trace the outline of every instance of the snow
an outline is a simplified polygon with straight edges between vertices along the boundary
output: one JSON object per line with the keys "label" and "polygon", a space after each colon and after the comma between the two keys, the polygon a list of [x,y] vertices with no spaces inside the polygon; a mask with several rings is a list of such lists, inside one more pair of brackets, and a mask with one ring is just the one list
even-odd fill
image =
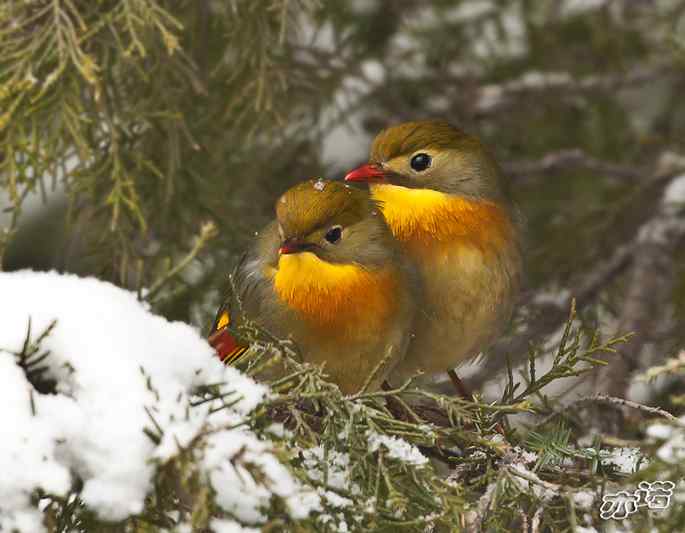
{"label": "snow", "polygon": [[674,430],[675,429],[671,426],[664,424],[657,423],[649,426],[646,431],[647,435],[655,439],[660,439],[664,440],[670,438]]}
{"label": "snow", "polygon": [[492,12],[495,10],[495,6],[491,0],[471,0],[473,1],[460,3],[456,6],[448,10],[445,14],[445,19],[450,22],[456,23],[460,22],[467,23]]}
{"label": "snow", "polygon": [[[526,450],[518,446],[516,446],[511,450],[511,454],[517,459],[514,460],[519,460],[526,464],[532,464],[536,463],[539,457],[537,453]],[[472,454],[472,458],[477,455]]]}
{"label": "snow", "polygon": [[322,490],[321,493],[326,499],[331,506],[343,508],[344,507],[348,507],[353,504],[352,500],[351,500],[331,491]]}
{"label": "snow", "polygon": [[685,416],[679,418],[682,425],[681,427],[676,427],[658,423],[653,424],[649,426],[646,432],[649,437],[664,441],[656,452],[657,457],[666,463],[677,464],[685,460],[685,422]]}
{"label": "snow", "polygon": [[419,466],[428,463],[428,459],[414,446],[402,439],[393,436],[383,435],[370,431],[367,434],[369,445],[369,452],[376,452],[382,444],[388,450],[388,457],[400,460],[411,465]]}
{"label": "snow", "polygon": [[[218,490],[217,501],[223,508],[245,522],[256,523],[267,519],[259,510],[267,506],[273,494],[277,495],[284,499],[291,517],[298,519],[306,518],[310,512],[320,508],[318,495],[311,489],[303,489],[276,457],[268,453],[269,447],[267,443],[260,441],[250,433],[221,432],[213,434],[209,439],[208,448],[204,461],[205,468],[210,472],[210,477],[213,487]],[[256,468],[261,472],[258,478],[267,477],[258,483],[250,474],[250,470]],[[225,460],[227,456],[231,458],[230,462]]]}
{"label": "snow", "polygon": [[558,495],[554,490],[551,490],[552,484],[543,481],[534,473],[521,463],[515,463],[509,466],[512,469],[533,481],[516,476],[514,479],[524,490],[529,490],[538,498],[544,501],[552,500],[551,499]]}
{"label": "snow", "polygon": [[507,82],[506,84],[496,84],[486,85],[481,89],[479,98],[476,104],[478,110],[485,112],[492,110],[506,101],[508,94],[545,89],[552,89],[558,87],[567,85],[573,81],[569,73],[561,72],[548,72],[530,71],[525,73],[520,77]]}
{"label": "snow", "polygon": [[574,15],[579,15],[593,10],[597,10],[607,4],[607,0],[566,0],[563,5],[563,13],[565,16]]}
{"label": "snow", "polygon": [[539,305],[553,305],[557,307],[568,307],[571,300],[571,291],[563,288],[555,288],[541,291],[533,297],[533,302]]}
{"label": "snow", "polygon": [[365,60],[360,65],[360,69],[362,74],[365,79],[374,85],[379,85],[385,82],[386,76],[386,68],[379,60]]}
{"label": "snow", "polygon": [[[322,446],[320,445],[302,451],[302,454],[309,478],[314,481],[321,482],[326,478],[328,486],[334,489],[349,491],[353,494],[360,493],[359,487],[350,480],[350,458],[347,453],[334,450],[328,450],[327,454]],[[326,469],[325,474],[322,468]]]}
{"label": "snow", "polygon": [[617,472],[625,474],[632,474],[645,467],[647,463],[639,448],[622,447],[618,447],[610,450],[600,450],[600,463],[605,466],[612,466],[616,468]]}
{"label": "snow", "polygon": [[361,15],[368,15],[373,13],[378,7],[378,0],[352,0],[349,5],[350,11],[356,14]]}
{"label": "snow", "polygon": [[481,27],[477,27],[477,32],[473,35],[472,47],[475,55],[482,59],[490,59],[494,57],[505,58],[514,58],[523,56],[527,51],[526,28],[521,6],[516,2],[496,9],[500,20],[487,20]]}
{"label": "snow", "polygon": [[665,204],[674,204],[678,205],[682,208],[685,203],[685,173],[673,179],[669,184],[664,193],[663,200]]}
{"label": "snow", "polygon": [[685,434],[681,431],[677,436],[664,444],[657,450],[657,457],[663,461],[676,464],[685,460]]}
{"label": "snow", "polygon": [[573,494],[573,498],[574,504],[578,507],[582,509],[592,509],[595,503],[596,497],[594,493],[586,490],[581,490]]}
{"label": "snow", "polygon": [[[663,193],[660,212],[652,219],[646,223],[639,229],[638,236],[638,242],[669,243],[680,230],[682,223],[681,213],[685,205],[685,175],[681,175],[673,179]],[[666,167],[683,163],[677,157],[667,153],[662,159],[661,165]]]}
{"label": "snow", "polygon": [[[268,395],[268,388],[219,363],[208,343],[189,325],[155,316],[129,292],[93,278],[25,271],[14,273],[0,273],[0,382],[0,418],[5,426],[14,428],[0,439],[0,529],[34,533],[43,531],[41,511],[30,501],[37,488],[52,496],[67,496],[76,479],[83,481],[81,500],[103,520],[121,520],[142,510],[157,463],[166,461],[199,436],[206,439],[198,461],[203,474],[216,493],[217,504],[257,524],[263,506],[275,495],[282,497],[290,516],[301,519],[319,507],[319,495],[296,480],[272,452],[272,445],[239,424]],[[55,395],[37,392],[16,362],[25,340],[30,319],[32,344],[56,320],[53,330],[41,341],[39,354],[50,351],[45,361],[48,376],[57,382]],[[216,410],[218,400],[192,407],[188,404],[197,386],[219,384],[221,392],[230,393],[225,402],[235,404]],[[144,433],[144,429],[161,437],[157,444]],[[224,523],[219,523],[223,531],[243,531]]]}

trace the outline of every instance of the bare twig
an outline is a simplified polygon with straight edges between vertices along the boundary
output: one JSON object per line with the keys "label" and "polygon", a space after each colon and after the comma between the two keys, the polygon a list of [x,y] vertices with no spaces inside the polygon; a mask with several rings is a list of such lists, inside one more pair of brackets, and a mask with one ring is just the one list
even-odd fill
{"label": "bare twig", "polygon": [[151,301],[163,286],[185,269],[197,256],[204,247],[208,241],[215,237],[218,231],[216,227],[213,223],[205,223],[202,227],[199,235],[191,251],[178,263],[154,283],[145,295],[145,300]]}
{"label": "bare twig", "polygon": [[531,530],[530,528],[531,533],[539,533],[540,529],[540,525],[542,516],[543,508],[539,507],[535,513],[531,521]]}
{"label": "bare twig", "polygon": [[518,180],[527,178],[536,174],[566,171],[570,169],[583,169],[615,179],[637,182],[643,179],[646,174],[644,170],[629,166],[611,163],[594,158],[582,150],[577,148],[552,152],[535,161],[519,161],[507,163],[503,165],[505,173]]}
{"label": "bare twig", "polygon": [[521,469],[514,468],[513,466],[508,466],[506,469],[508,473],[532,483],[541,487],[554,493],[558,493],[562,490],[560,485],[545,481],[536,476],[529,473]]}
{"label": "bare twig", "polygon": [[654,80],[667,73],[667,68],[663,66],[651,66],[647,67],[638,67],[629,72],[595,75],[588,76],[584,78],[576,79],[568,72],[529,72],[517,79],[500,84],[492,84],[484,86],[480,91],[474,108],[479,114],[495,112],[515,103],[520,103],[519,97],[525,94],[552,90],[556,92],[584,92],[613,90],[620,87],[643,84]]}
{"label": "bare twig", "polygon": [[[606,392],[613,396],[626,396],[630,376],[635,370],[647,367],[653,362],[650,357],[643,356],[643,350],[648,342],[647,334],[670,321],[671,309],[668,304],[676,279],[675,265],[671,259],[678,248],[680,242],[685,240],[685,224],[681,212],[681,206],[672,204],[667,190],[664,194],[651,219],[642,225],[635,240],[634,247],[634,261],[631,268],[627,292],[619,320],[619,328],[624,331],[632,331],[636,333],[636,338],[619,353],[622,355],[599,373],[595,385],[596,392]],[[673,178],[680,172],[685,171],[685,159],[666,152],[660,159],[657,177],[669,176]]]}
{"label": "bare twig", "polygon": [[387,349],[383,358],[378,362],[364,382],[363,387],[359,390],[358,394],[362,394],[366,393],[373,382],[380,376],[383,369],[387,368],[388,364],[395,355],[395,350],[391,346]]}
{"label": "bare twig", "polygon": [[581,398],[573,402],[569,407],[586,403],[603,403],[616,405],[620,407],[625,407],[638,410],[649,414],[659,416],[667,419],[676,425],[685,428],[685,424],[672,414],[660,408],[656,407],[647,406],[633,401],[601,394],[595,394],[597,395]]}

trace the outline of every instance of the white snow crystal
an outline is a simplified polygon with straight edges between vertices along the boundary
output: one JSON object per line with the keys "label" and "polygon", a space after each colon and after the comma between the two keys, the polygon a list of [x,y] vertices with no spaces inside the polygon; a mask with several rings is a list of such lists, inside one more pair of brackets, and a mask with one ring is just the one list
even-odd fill
{"label": "white snow crystal", "polygon": [[677,177],[672,180],[664,192],[664,202],[670,204],[685,204],[685,174]]}
{"label": "white snow crystal", "polygon": [[[655,433],[663,435],[657,438],[665,438],[667,439],[656,452],[657,457],[663,461],[670,463],[678,463],[685,460],[685,431],[682,427],[678,428],[670,427],[671,431],[667,433],[666,428],[655,429],[661,425],[657,423],[648,429],[649,436],[656,436]],[[685,415],[679,419],[683,423],[685,423]]]}
{"label": "white snow crystal", "polygon": [[445,19],[452,23],[467,22],[476,19],[486,14],[495,9],[492,0],[475,0],[470,2],[463,2],[448,10],[445,14]]}
{"label": "white snow crystal", "polygon": [[532,482],[520,477],[515,477],[516,482],[526,490],[531,490],[536,497],[546,501],[551,499],[557,495],[554,491],[547,487],[551,485],[541,480],[537,475],[520,463],[515,463],[510,466],[510,468],[535,481]]}
{"label": "white snow crystal", "polygon": [[566,0],[563,5],[563,15],[577,15],[601,8],[607,3],[607,0]]}
{"label": "white snow crystal", "polygon": [[635,473],[638,469],[638,463],[641,469],[645,467],[647,462],[638,448],[618,447],[608,451],[602,450],[600,453],[600,463],[603,465],[615,466],[619,473],[630,474]]}
{"label": "white snow crystal", "polygon": [[[23,271],[0,274],[0,419],[11,429],[0,441],[0,531],[43,532],[41,511],[31,504],[30,496],[37,488],[55,496],[66,496],[77,477],[84,483],[80,499],[103,520],[121,520],[142,510],[157,463],[169,459],[206,429],[213,429],[206,441],[201,464],[217,495],[217,502],[237,515],[258,519],[260,507],[274,494],[282,496],[292,517],[300,519],[319,506],[320,497],[312,489],[304,490],[271,451],[271,445],[246,429],[221,429],[230,426],[237,427],[268,393],[268,388],[221,364],[206,341],[191,326],[152,315],[134,294],[93,278]],[[56,320],[54,328],[40,343],[41,352],[48,350],[47,375],[57,382],[57,394],[40,394],[28,381],[25,373],[17,364],[16,354],[22,350],[30,318],[32,343]],[[220,384],[222,392],[233,392],[225,402],[235,404],[212,413],[217,404],[212,402],[189,408],[190,397],[199,385]],[[257,484],[239,460],[233,468],[229,459],[245,449],[245,458],[262,471],[269,483]],[[144,428],[161,438],[157,444],[143,432]],[[217,530],[230,531],[228,523],[218,522]]]}
{"label": "white snow crystal", "polygon": [[573,494],[573,498],[574,504],[578,507],[582,509],[592,509],[596,498],[595,494],[592,492],[586,490],[584,491],[579,491]]}
{"label": "white snow crystal", "polygon": [[376,452],[382,444],[388,451],[388,456],[392,458],[397,459],[416,466],[426,464],[429,460],[415,447],[404,440],[393,436],[383,435],[370,431],[367,434],[369,445],[369,451]]}
{"label": "white snow crystal", "polygon": [[556,289],[554,290],[540,291],[533,299],[536,304],[543,305],[554,305],[560,307],[567,306],[571,299],[571,292],[567,289]]}
{"label": "white snow crystal", "polygon": [[646,431],[646,434],[650,437],[657,439],[669,439],[675,429],[671,426],[664,424],[657,423],[649,426]]}
{"label": "white snow crystal", "polygon": [[361,71],[365,79],[374,84],[378,85],[384,82],[386,75],[386,70],[383,64],[376,60],[367,60],[362,62],[360,66]]}
{"label": "white snow crystal", "polygon": [[[512,452],[526,464],[532,464],[537,462],[538,458],[537,454],[524,449],[518,446],[517,446],[512,449]],[[485,456],[484,452],[482,455]]]}
{"label": "white snow crystal", "polygon": [[[323,481],[325,476],[327,481],[328,486],[334,489],[349,491],[354,494],[360,491],[359,487],[352,483],[350,479],[350,459],[349,454],[335,450],[329,450],[326,456],[323,446],[319,445],[302,451],[304,462],[309,478],[315,481]],[[326,469],[326,475],[324,475],[324,469]]]}
{"label": "white snow crystal", "polygon": [[346,507],[350,506],[353,502],[349,499],[342,496],[332,491],[328,490],[320,489],[320,493],[326,500],[329,504],[335,507]]}
{"label": "white snow crystal", "polygon": [[[217,492],[216,500],[218,504],[244,522],[255,523],[266,519],[260,509],[266,507],[273,493],[284,499],[290,513],[295,518],[306,518],[311,511],[319,509],[320,498],[312,489],[303,489],[283,465],[276,460],[275,456],[269,454],[267,444],[249,433],[222,432],[214,434],[210,437],[203,464],[209,473],[212,486]],[[260,476],[252,476],[248,467],[259,469]],[[266,476],[266,482],[258,483],[254,477]]]}

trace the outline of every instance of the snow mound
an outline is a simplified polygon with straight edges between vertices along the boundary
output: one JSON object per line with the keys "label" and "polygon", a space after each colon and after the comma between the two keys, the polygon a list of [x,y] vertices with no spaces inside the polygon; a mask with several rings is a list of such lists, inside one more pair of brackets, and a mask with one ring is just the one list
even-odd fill
{"label": "snow mound", "polygon": [[[134,294],[97,279],[51,273],[21,272],[0,274],[0,417],[6,430],[0,442],[0,531],[43,532],[42,513],[31,500],[38,489],[48,495],[66,497],[78,478],[84,483],[80,499],[103,520],[120,520],[142,511],[157,464],[169,459],[199,435],[208,435],[200,465],[216,494],[216,503],[232,513],[259,522],[260,510],[272,494],[283,495],[292,514],[301,518],[319,505],[316,495],[304,490],[270,451],[270,444],[243,427],[236,428],[268,393],[268,388],[219,363],[206,341],[190,325],[166,320],[149,312]],[[30,323],[29,346],[41,341],[34,357],[50,352],[41,364],[46,366],[45,375],[57,383],[53,392],[41,394],[32,384],[19,364],[19,354],[24,352]],[[250,460],[260,466],[272,489],[254,482],[229,460],[238,448],[250,450]],[[216,401],[189,407],[194,390],[212,384],[221,384],[221,391],[228,393],[225,409],[216,410]],[[240,531],[239,525],[221,521],[221,531]]]}

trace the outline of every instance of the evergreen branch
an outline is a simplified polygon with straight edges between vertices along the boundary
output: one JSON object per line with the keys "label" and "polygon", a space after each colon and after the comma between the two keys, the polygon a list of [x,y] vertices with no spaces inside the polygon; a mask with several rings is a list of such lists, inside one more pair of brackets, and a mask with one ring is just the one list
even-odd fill
{"label": "evergreen branch", "polygon": [[208,242],[217,235],[217,227],[211,222],[202,225],[200,232],[196,239],[193,247],[184,258],[171,268],[165,274],[155,281],[147,292],[143,298],[147,301],[153,301],[158,292],[168,283],[182,272],[198,255],[204,248]]}
{"label": "evergreen branch", "polygon": [[56,320],[51,321],[45,329],[38,335],[36,339],[32,339],[32,321],[29,315],[25,337],[22,347],[18,352],[9,352],[15,356],[17,364],[23,371],[27,379],[36,391],[44,394],[53,393],[56,383],[54,379],[50,378],[47,374],[49,367],[43,364],[50,355],[50,351],[41,351],[41,344],[54,329],[57,323]]}
{"label": "evergreen branch", "polygon": [[368,390],[370,386],[380,373],[382,369],[384,369],[395,355],[392,346],[389,346],[386,350],[384,357],[376,364],[371,373],[367,377],[364,382],[358,394],[364,394]]}

